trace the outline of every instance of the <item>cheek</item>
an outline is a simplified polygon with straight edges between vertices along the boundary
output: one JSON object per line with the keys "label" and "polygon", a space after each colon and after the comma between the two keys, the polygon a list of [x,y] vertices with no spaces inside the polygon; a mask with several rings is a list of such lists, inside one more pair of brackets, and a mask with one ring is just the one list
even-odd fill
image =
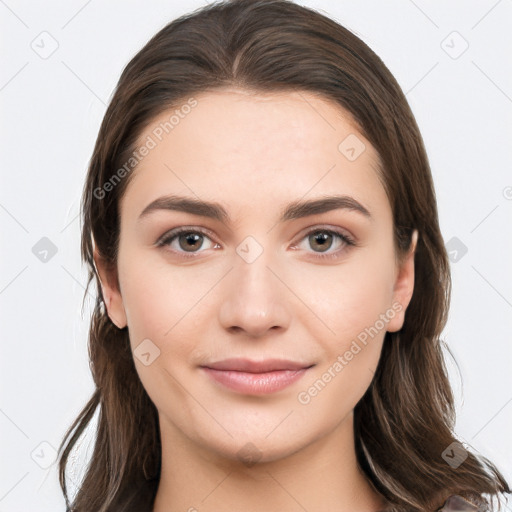
{"label": "cheek", "polygon": [[[135,366],[142,383],[148,394],[159,409],[167,407],[169,403],[182,404],[187,400],[186,393],[179,384],[188,378],[185,363],[191,359],[197,337],[197,324],[193,321],[195,310],[200,308],[200,298],[208,289],[206,281],[203,286],[196,283],[192,287],[190,281],[191,273],[170,270],[169,266],[144,258],[131,257],[124,265],[119,265],[123,296],[128,324],[130,342],[134,357]],[[149,352],[149,361],[142,356]],[[204,279],[198,279],[199,283],[203,283]]]}
{"label": "cheek", "polygon": [[335,266],[312,269],[310,274],[303,273],[300,279],[304,300],[315,314],[319,331],[323,337],[339,340],[345,340],[357,336],[360,331],[375,324],[379,319],[381,314],[385,314],[391,305],[393,274],[393,269],[388,260],[377,258],[369,252],[356,256],[345,264]]}
{"label": "cheek", "polygon": [[185,297],[187,290],[179,281],[179,275],[174,276],[160,263],[154,261],[143,254],[123,249],[131,256],[119,259],[119,276],[123,300],[132,346],[136,346],[141,341],[146,338],[154,340],[159,346],[168,333],[172,332],[173,327],[184,313],[184,305],[188,302]]}
{"label": "cheek", "polygon": [[[339,411],[340,416],[352,410],[367,390],[373,378],[380,356],[387,325],[394,316],[394,312],[391,308],[391,287],[390,272],[382,265],[371,264],[367,261],[356,264],[339,267],[337,272],[333,273],[329,281],[328,292],[315,292],[312,296],[316,302],[318,315],[330,329],[318,330],[319,321],[312,321],[309,325],[309,330],[322,351],[322,356],[318,366],[310,381],[305,382],[298,399],[299,403],[307,405],[308,413],[321,415],[328,411]],[[338,416],[332,420],[337,421]]]}
{"label": "cheek", "polygon": [[198,340],[198,332],[205,329],[200,325],[210,321],[209,315],[215,312],[208,301],[214,291],[212,288],[219,279],[216,271],[198,266],[175,268],[160,258],[152,258],[145,254],[135,257],[135,250],[129,259],[119,265],[123,299],[127,318],[131,344],[133,351],[145,338],[150,340],[159,348],[161,357],[156,362],[161,365],[177,367],[179,361],[187,360],[194,350]]}

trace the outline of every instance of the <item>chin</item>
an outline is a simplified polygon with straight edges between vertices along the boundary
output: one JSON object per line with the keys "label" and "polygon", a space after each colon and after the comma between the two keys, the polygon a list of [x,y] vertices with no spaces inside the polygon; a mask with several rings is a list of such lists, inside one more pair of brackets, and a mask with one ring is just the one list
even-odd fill
{"label": "chin", "polygon": [[207,438],[200,435],[196,442],[202,445],[204,450],[208,453],[207,458],[222,464],[222,459],[227,466],[237,461],[240,466],[249,468],[267,463],[272,463],[292,456],[318,438],[321,434],[294,431],[292,434],[289,430],[284,429],[279,434],[266,427],[259,429],[241,429],[237,431],[231,425],[230,432],[234,436],[230,438],[227,434],[217,438],[211,438],[211,432],[203,433],[209,436]]}

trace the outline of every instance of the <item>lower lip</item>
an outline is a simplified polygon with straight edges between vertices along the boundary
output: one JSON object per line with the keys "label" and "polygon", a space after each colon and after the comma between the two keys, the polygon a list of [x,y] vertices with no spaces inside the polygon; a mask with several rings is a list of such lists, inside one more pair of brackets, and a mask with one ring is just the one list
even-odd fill
{"label": "lower lip", "polygon": [[254,395],[267,394],[273,393],[284,389],[300,379],[304,375],[308,368],[304,368],[299,370],[282,370],[263,373],[253,373],[238,371],[216,370],[206,367],[201,368],[214,380],[230,389],[241,393]]}

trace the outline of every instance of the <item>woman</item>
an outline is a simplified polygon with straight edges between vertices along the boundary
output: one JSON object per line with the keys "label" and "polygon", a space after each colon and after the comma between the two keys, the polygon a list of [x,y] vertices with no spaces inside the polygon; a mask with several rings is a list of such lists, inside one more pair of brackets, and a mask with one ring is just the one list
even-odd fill
{"label": "woman", "polygon": [[[90,164],[83,197],[82,255],[100,291],[90,327],[91,368],[97,389],[61,444],[60,480],[70,511],[276,511],[291,510],[388,511],[484,510],[502,493],[510,493],[507,482],[491,462],[468,451],[453,435],[454,407],[439,338],[446,321],[450,295],[449,265],[440,230],[432,178],[421,135],[401,89],[381,60],[355,35],[319,13],[284,0],[237,0],[214,4],[172,22],[155,35],[125,68],[104,118]],[[68,455],[99,406],[97,440],[88,470],[71,505],[67,497],[65,472]]]}

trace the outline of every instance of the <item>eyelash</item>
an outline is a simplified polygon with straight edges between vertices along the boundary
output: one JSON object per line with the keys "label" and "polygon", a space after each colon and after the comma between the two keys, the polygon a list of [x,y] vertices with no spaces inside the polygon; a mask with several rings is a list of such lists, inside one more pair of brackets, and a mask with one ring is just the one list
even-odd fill
{"label": "eyelash", "polygon": [[[319,227],[315,227],[304,234],[300,241],[315,233],[326,233],[338,236],[345,245],[345,249],[339,249],[333,253],[326,254],[316,253],[315,258],[320,260],[331,259],[339,257],[339,253],[353,246],[357,246],[357,245],[354,239],[345,233],[337,230]],[[170,231],[165,234],[154,244],[159,247],[168,246],[183,233],[190,234],[201,234],[211,239],[210,233],[201,229],[197,229],[189,227],[180,227]],[[191,253],[188,255],[182,252],[172,251],[185,258],[194,258],[197,253]]]}

